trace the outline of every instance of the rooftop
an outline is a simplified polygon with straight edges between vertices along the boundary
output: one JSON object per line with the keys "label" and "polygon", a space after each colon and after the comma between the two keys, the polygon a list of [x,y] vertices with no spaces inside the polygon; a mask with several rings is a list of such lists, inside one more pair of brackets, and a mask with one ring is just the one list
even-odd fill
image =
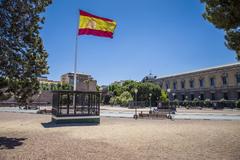
{"label": "rooftop", "polygon": [[175,74],[168,75],[162,76],[157,77],[157,79],[168,78],[176,76],[180,76],[194,73],[208,71],[212,70],[217,69],[228,67],[235,66],[240,66],[240,62],[236,62],[236,63],[227,64],[213,67],[205,68],[192,71],[179,73]]}
{"label": "rooftop", "polygon": [[[79,75],[83,75],[90,76],[90,75],[83,73],[78,72],[75,74]],[[65,73],[62,75],[70,74],[74,74],[74,72],[67,72],[69,73]]]}

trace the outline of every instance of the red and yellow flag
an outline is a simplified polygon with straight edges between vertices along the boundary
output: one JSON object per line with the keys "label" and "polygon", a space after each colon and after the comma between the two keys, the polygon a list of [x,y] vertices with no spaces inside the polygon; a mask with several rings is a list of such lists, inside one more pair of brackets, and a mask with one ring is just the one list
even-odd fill
{"label": "red and yellow flag", "polygon": [[103,37],[113,38],[113,34],[116,27],[116,22],[110,19],[105,18],[93,15],[84,11],[80,10],[80,21],[78,29],[78,35],[93,35]]}

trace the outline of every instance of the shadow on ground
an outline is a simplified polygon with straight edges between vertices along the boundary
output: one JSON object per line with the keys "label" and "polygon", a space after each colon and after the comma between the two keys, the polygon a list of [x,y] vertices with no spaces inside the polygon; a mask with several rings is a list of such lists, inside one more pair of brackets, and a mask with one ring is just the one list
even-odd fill
{"label": "shadow on ground", "polygon": [[98,123],[57,123],[50,121],[52,122],[42,123],[41,123],[44,128],[50,128],[63,127],[67,127],[82,126],[96,126],[100,124]]}
{"label": "shadow on ground", "polygon": [[28,138],[12,138],[4,137],[0,137],[0,150],[7,149],[15,149],[15,147],[20,146],[23,144],[23,141],[27,139]]}

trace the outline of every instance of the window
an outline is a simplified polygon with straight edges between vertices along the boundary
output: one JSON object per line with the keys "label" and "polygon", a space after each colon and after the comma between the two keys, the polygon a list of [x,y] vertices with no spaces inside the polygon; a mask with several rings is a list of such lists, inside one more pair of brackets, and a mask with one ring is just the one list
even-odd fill
{"label": "window", "polygon": [[210,78],[210,86],[214,87],[215,85],[215,78]]}
{"label": "window", "polygon": [[185,87],[185,81],[181,81],[181,88],[184,89]]}
{"label": "window", "polygon": [[190,88],[194,88],[194,80],[190,80],[189,82],[190,84]]}
{"label": "window", "polygon": [[240,73],[237,73],[236,76],[236,80],[237,84],[240,84]]}
{"label": "window", "polygon": [[169,84],[167,82],[166,84],[166,89],[168,89],[169,88]]}
{"label": "window", "polygon": [[70,84],[74,84],[74,79],[69,79],[70,83],[69,81]]}
{"label": "window", "polygon": [[211,93],[211,100],[215,100],[215,93]]}
{"label": "window", "polygon": [[222,80],[223,85],[227,85],[227,78],[228,77],[224,76],[223,75]]}
{"label": "window", "polygon": [[238,92],[238,99],[240,99],[240,92]]}
{"label": "window", "polygon": [[228,93],[226,92],[223,93],[223,98],[226,100],[228,100]]}
{"label": "window", "polygon": [[189,95],[191,96],[191,100],[193,101],[194,99],[194,94]]}
{"label": "window", "polygon": [[200,87],[204,87],[204,80],[203,79],[199,79],[199,85]]}
{"label": "window", "polygon": [[200,100],[204,100],[204,94],[200,94]]}
{"label": "window", "polygon": [[177,82],[173,82],[173,87],[175,91],[177,88]]}

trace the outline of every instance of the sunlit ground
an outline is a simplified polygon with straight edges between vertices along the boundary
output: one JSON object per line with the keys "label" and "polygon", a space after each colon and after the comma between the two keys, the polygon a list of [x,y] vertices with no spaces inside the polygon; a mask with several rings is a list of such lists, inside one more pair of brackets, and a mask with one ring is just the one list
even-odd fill
{"label": "sunlit ground", "polygon": [[101,118],[101,125],[85,125],[81,126],[77,125],[57,125],[50,123],[51,119],[51,115],[44,115],[20,113],[12,113],[0,112],[0,160],[27,159],[56,159],[60,160],[73,159],[82,159],[87,160],[100,159],[159,159],[236,159],[240,159],[240,121],[219,121],[197,120],[152,120],[142,119],[136,120],[128,118]]}

